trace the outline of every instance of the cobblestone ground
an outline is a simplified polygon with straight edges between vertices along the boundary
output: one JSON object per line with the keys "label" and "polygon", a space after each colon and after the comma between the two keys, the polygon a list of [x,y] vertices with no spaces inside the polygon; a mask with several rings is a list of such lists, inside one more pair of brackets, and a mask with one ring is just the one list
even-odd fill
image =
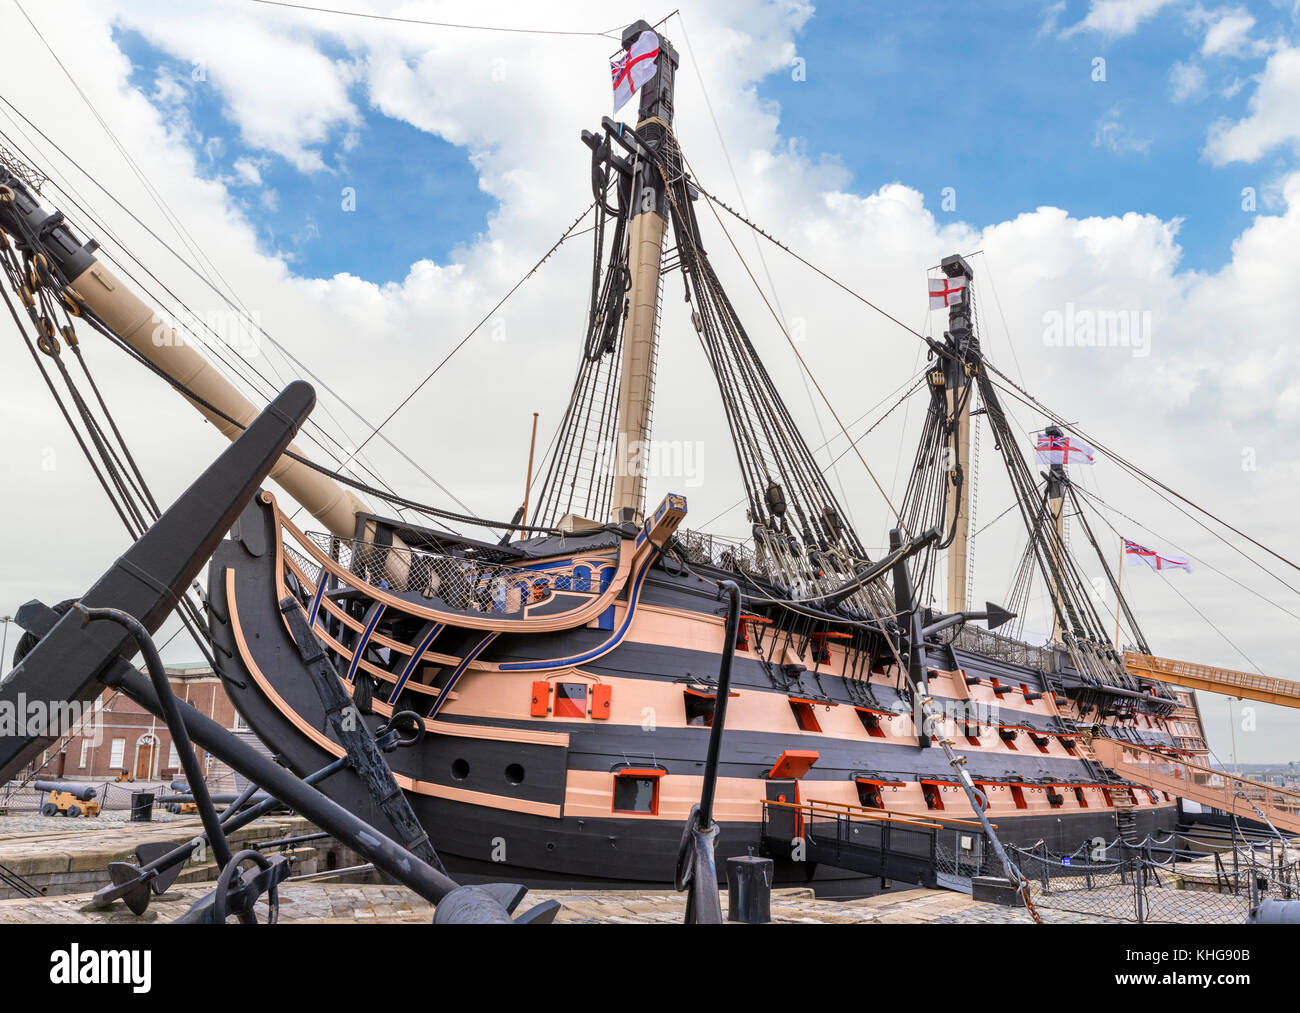
{"label": "cobblestone ground", "polygon": [[[946,891],[915,889],[844,902],[816,899],[809,889],[775,890],[771,906],[774,924],[1004,924],[1032,922],[1027,912],[975,901],[964,895]],[[392,885],[288,884],[282,887],[280,918],[283,923],[428,923],[433,917],[433,908],[406,888]],[[20,900],[0,901],[0,924],[58,923],[63,924],[124,924],[171,921],[185,913],[211,886],[178,886],[155,900],[140,920],[119,904],[106,911],[90,910],[86,894],[32,901]],[[613,891],[603,892],[539,891],[528,894],[525,907],[553,898],[562,904],[559,923],[594,924],[682,923],[685,897],[671,892]],[[1104,923],[1107,919],[1053,910],[1044,917],[1048,923]]]}
{"label": "cobblestone ground", "polygon": [[[20,835],[29,837],[46,833],[93,833],[109,827],[118,828],[129,821],[129,810],[102,810],[98,816],[70,818],[61,816],[45,817],[34,811],[11,812],[0,816],[0,839]],[[177,815],[155,808],[152,823],[158,824],[174,821],[195,821],[198,817]],[[138,824],[146,828],[150,824]]]}
{"label": "cobblestone ground", "polygon": [[[76,924],[115,923],[130,924],[140,922],[119,903],[104,912],[88,907],[90,892],[80,885],[58,887],[60,874],[105,869],[109,860],[128,859],[136,843],[150,838],[183,840],[202,832],[198,817],[155,812],[154,822],[127,825],[127,812],[106,810],[99,817],[72,819],[18,813],[0,817],[0,861],[25,875],[51,874],[52,892],[65,894],[33,900],[0,900],[0,924],[49,923]],[[975,901],[963,894],[942,890],[896,889],[870,897],[841,901],[818,899],[809,888],[774,890],[771,903],[772,922],[790,924],[1019,924],[1033,921],[1026,911]],[[286,923],[345,923],[428,922],[434,914],[430,904],[404,887],[392,885],[291,882],[281,889],[281,920]],[[563,905],[557,922],[584,924],[682,923],[685,897],[672,891],[534,891],[523,902],[528,906],[553,898]],[[180,881],[162,897],[155,897],[142,920],[166,922],[181,916],[212,886]],[[304,820],[268,818],[249,827],[239,836],[278,837],[313,830]],[[1040,911],[1046,923],[1105,923],[1117,921],[1100,912],[1092,914],[1045,908]]]}

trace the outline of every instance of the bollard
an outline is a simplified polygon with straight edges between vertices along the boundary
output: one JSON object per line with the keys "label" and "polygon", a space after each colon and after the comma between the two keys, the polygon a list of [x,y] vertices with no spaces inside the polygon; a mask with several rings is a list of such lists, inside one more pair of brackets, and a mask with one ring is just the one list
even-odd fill
{"label": "bollard", "polygon": [[728,921],[752,924],[765,924],[770,922],[770,900],[774,866],[772,859],[750,855],[729,858],[726,862],[729,896]]}
{"label": "bollard", "polygon": [[131,793],[130,822],[151,822],[155,795],[151,792],[136,791]]}

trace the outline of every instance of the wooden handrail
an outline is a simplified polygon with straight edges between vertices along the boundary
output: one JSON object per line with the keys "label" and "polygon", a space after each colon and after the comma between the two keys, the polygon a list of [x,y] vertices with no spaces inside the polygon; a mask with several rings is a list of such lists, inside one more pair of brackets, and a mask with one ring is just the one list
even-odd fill
{"label": "wooden handrail", "polygon": [[913,826],[934,829],[942,829],[941,824],[925,821],[909,814],[895,814],[873,809],[865,809],[860,812],[846,812],[839,810],[821,807],[815,803],[792,803],[766,799],[761,801],[762,805],[793,809],[816,816],[831,817],[846,817],[851,818],[858,816],[883,822],[895,822],[905,826]]}
{"label": "wooden handrail", "polygon": [[[1300,791],[1270,785],[1178,757],[1174,757],[1140,746],[1114,739],[1099,738],[1094,740],[1101,762],[1123,775],[1147,780],[1155,787],[1200,803],[1234,812],[1238,809],[1235,789],[1241,790],[1252,807],[1256,806],[1281,829],[1300,834],[1300,817],[1292,810],[1271,800],[1278,795],[1290,800],[1286,806],[1300,804]],[[1218,778],[1219,786],[1196,782],[1194,774]],[[1161,766],[1167,770],[1176,769],[1186,776],[1163,772]],[[1259,792],[1262,797],[1252,797],[1253,792]],[[1251,819],[1250,814],[1238,813]],[[1127,760],[1126,753],[1134,757]]]}
{"label": "wooden handrail", "polygon": [[[884,813],[907,818],[920,819],[918,815],[888,809],[854,805],[847,803],[810,799],[808,803],[828,807],[845,809],[851,813]],[[927,814],[922,818],[930,820],[982,829],[982,825],[977,821]],[[997,824],[992,824],[995,829]]]}
{"label": "wooden handrail", "polygon": [[1124,664],[1132,674],[1179,686],[1296,708],[1300,706],[1300,682],[1236,670],[1126,651],[1124,655]]}

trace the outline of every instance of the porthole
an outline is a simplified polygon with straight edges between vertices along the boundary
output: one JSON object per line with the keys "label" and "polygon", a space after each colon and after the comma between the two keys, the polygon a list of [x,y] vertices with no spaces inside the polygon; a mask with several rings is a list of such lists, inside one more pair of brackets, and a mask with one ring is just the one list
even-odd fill
{"label": "porthole", "polygon": [[458,758],[451,764],[451,774],[454,779],[458,781],[462,781],[466,779],[470,770],[469,762],[462,758]]}
{"label": "porthole", "polygon": [[513,785],[518,785],[524,782],[525,776],[525,771],[522,765],[517,763],[512,763],[505,768],[505,776],[508,782]]}

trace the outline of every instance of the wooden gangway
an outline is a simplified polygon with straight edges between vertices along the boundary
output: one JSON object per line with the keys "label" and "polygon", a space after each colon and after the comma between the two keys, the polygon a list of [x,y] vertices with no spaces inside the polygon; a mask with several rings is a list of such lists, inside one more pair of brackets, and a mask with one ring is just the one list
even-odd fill
{"label": "wooden gangway", "polygon": [[1122,777],[1152,789],[1163,791],[1240,817],[1258,821],[1260,812],[1279,831],[1300,834],[1300,791],[1271,785],[1234,775],[1179,756],[1175,756],[1112,739],[1097,737],[1090,743],[1099,760]]}
{"label": "wooden gangway", "polygon": [[1187,688],[1300,709],[1300,682],[1219,667],[1124,651],[1124,665],[1134,675]]}

